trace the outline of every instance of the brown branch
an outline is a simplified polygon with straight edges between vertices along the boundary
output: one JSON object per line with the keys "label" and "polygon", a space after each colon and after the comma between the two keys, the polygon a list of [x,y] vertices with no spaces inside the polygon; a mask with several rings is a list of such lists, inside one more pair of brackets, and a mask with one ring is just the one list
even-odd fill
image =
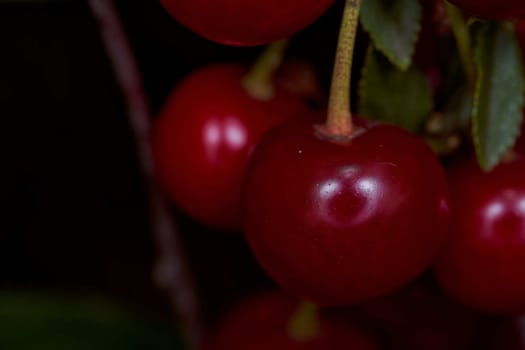
{"label": "brown branch", "polygon": [[156,187],[154,176],[154,170],[150,145],[150,135],[152,119],[148,100],[144,91],[138,67],[126,35],[112,0],[88,0],[89,4],[94,15],[98,22],[101,35],[113,67],[116,79],[120,87],[127,106],[129,122],[135,136],[138,155],[147,183],[150,199],[151,217],[153,224],[152,229],[158,253],[154,274],[156,284],[166,292],[181,322],[188,340],[196,347],[201,336],[199,309],[192,281],[183,257],[181,243],[177,233],[177,228],[161,194]]}

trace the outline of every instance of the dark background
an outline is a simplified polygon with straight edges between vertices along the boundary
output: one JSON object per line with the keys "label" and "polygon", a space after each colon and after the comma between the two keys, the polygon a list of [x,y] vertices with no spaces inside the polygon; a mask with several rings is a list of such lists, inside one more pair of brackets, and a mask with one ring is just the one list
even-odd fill
{"label": "dark background", "polygon": [[[154,256],[144,183],[126,116],[124,103],[100,39],[97,26],[85,1],[49,1],[24,3],[0,3],[0,80],[1,156],[0,197],[3,206],[0,224],[0,289],[43,289],[107,295],[120,302],[167,315],[170,311],[167,301],[152,283],[151,273]],[[117,1],[118,8],[137,57],[154,113],[158,112],[171,89],[185,74],[206,63],[220,61],[253,61],[262,48],[228,48],[202,39],[176,24],[155,0]],[[181,227],[185,248],[207,319],[212,319],[230,303],[245,292],[270,284],[252,259],[240,235],[212,232],[196,225],[173,208]],[[296,37],[291,45],[290,54],[310,60],[317,66],[324,87],[328,84],[337,34],[339,7],[335,7],[316,24]]]}

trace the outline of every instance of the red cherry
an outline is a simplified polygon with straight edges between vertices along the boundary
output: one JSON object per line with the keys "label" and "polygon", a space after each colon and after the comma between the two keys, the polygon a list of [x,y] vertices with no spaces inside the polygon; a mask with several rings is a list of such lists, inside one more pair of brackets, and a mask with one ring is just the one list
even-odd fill
{"label": "red cherry", "polygon": [[451,233],[435,269],[436,276],[445,290],[465,304],[483,311],[513,313],[525,311],[525,279],[523,275],[525,267],[525,159],[519,157],[501,164],[490,173],[482,172],[474,158],[457,160],[450,168],[449,172],[452,200],[452,208]]}
{"label": "red cherry", "polygon": [[208,39],[228,45],[247,46],[265,44],[278,39],[286,38],[303,29],[314,21],[335,1],[333,0],[204,0],[161,0],[161,3],[175,19],[195,32]]}
{"label": "red cherry", "polygon": [[449,1],[470,14],[487,19],[495,19],[499,20],[508,19],[525,19],[525,3],[521,0],[451,0]]}
{"label": "red cherry", "polygon": [[285,124],[271,131],[257,148],[249,171],[245,188],[245,232],[251,248],[266,271],[286,290],[292,294],[322,305],[348,305],[388,293],[400,287],[423,271],[433,260],[445,237],[448,219],[447,183],[443,169],[430,149],[417,137],[397,127],[377,124],[363,126],[346,142],[334,142],[317,136],[311,124],[297,121]]}
{"label": "red cherry", "polygon": [[241,84],[246,69],[238,65],[215,65],[198,70],[185,79],[173,92],[166,103],[155,126],[153,141],[153,152],[159,182],[173,201],[183,210],[195,219],[209,226],[225,230],[238,230],[241,225],[241,190],[248,161],[256,144],[268,130],[288,118],[306,111],[306,106],[300,99],[278,90],[270,101],[261,101],[249,96]]}
{"label": "red cherry", "polygon": [[299,307],[299,302],[283,295],[278,293],[267,293],[256,298],[248,299],[232,310],[221,322],[205,346],[205,350],[333,350],[342,349],[365,350],[379,350],[378,346],[371,336],[351,323],[319,314],[319,328],[315,334],[302,340],[292,338],[289,333],[289,323]]}

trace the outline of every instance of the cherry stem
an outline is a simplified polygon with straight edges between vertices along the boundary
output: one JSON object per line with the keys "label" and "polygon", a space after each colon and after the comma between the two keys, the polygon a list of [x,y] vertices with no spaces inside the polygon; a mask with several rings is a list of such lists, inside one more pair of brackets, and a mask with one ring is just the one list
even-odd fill
{"label": "cherry stem", "polygon": [[469,28],[463,14],[459,8],[445,0],[445,4],[452,28],[460,56],[461,62],[467,78],[470,91],[475,90],[476,80],[476,70],[474,60],[472,44]]}
{"label": "cherry stem", "polygon": [[201,333],[201,324],[199,316],[199,309],[192,281],[183,256],[181,242],[172,216],[155,182],[152,156],[150,147],[151,143],[150,137],[151,133],[152,119],[148,100],[146,96],[136,62],[114,4],[111,0],[89,0],[89,5],[94,16],[98,21],[100,33],[114,70],[115,77],[121,89],[127,107],[129,123],[133,131],[137,147],[139,161],[146,179],[149,197],[152,225],[152,230],[158,255],[154,273],[155,282],[165,291],[173,307],[181,321],[190,344],[197,348]]}
{"label": "cherry stem", "polygon": [[308,341],[314,339],[320,334],[319,306],[306,302],[302,302],[299,306],[296,311],[292,316],[288,323],[288,335],[293,339],[297,341]]}
{"label": "cherry stem", "polygon": [[274,88],[273,78],[276,71],[281,65],[283,61],[285,53],[289,43],[289,39],[284,39],[273,42],[266,48],[247,74],[243,79],[242,84],[249,95],[258,100],[265,101],[272,99],[275,93]]}
{"label": "cherry stem", "polygon": [[353,130],[350,95],[352,64],[358,25],[361,0],[346,0],[339,36],[333,72],[328,109],[328,115],[326,123],[320,131],[328,137],[346,137],[351,135]]}

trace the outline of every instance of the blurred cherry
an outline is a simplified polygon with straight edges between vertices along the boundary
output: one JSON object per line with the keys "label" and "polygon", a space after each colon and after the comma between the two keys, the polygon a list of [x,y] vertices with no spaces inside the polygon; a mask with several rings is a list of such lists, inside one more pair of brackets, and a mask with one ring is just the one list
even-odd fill
{"label": "blurred cherry", "polygon": [[525,311],[525,281],[523,274],[525,267],[525,159],[515,154],[490,172],[482,171],[474,157],[460,158],[451,164],[448,170],[452,199],[451,233],[435,269],[437,278],[445,290],[465,304],[484,311],[491,312],[516,314]]}
{"label": "blurred cherry", "polygon": [[266,44],[276,40],[286,38],[301,30],[316,20],[335,0],[195,0],[160,0],[162,4],[174,18],[187,27],[204,37],[223,44],[241,46],[248,46]]}
{"label": "blurred cherry", "polygon": [[261,99],[251,96],[241,83],[247,71],[243,66],[230,64],[206,66],[191,74],[179,84],[168,98],[155,125],[153,140],[153,150],[156,169],[160,185],[171,199],[184,211],[196,220],[211,227],[222,230],[239,230],[241,225],[241,190],[248,161],[257,143],[268,130],[289,118],[303,115],[308,109],[302,98],[276,87],[273,95],[266,99]]}
{"label": "blurred cherry", "polygon": [[468,13],[483,18],[497,20],[525,19],[525,3],[521,0],[451,0],[449,1]]}
{"label": "blurred cherry", "polygon": [[[297,320],[296,318],[301,316],[301,303],[277,292],[263,294],[254,298],[248,299],[233,308],[218,325],[205,344],[205,350],[334,350],[341,349],[364,350],[379,350],[380,348],[372,336],[352,323],[328,316],[321,313],[305,316],[313,319]],[[304,323],[304,327],[294,330],[294,321],[300,326]]]}

